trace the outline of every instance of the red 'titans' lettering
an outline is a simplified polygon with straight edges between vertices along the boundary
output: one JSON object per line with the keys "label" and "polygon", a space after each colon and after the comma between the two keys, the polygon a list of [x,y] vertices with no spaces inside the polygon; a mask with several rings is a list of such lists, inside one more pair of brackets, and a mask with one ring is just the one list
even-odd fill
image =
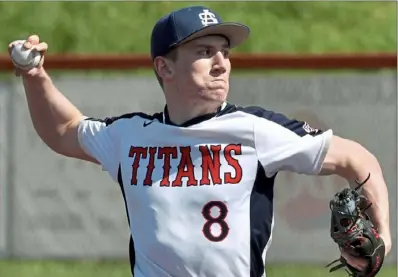
{"label": "red 'titans' lettering", "polygon": [[193,165],[190,153],[191,153],[191,147],[180,147],[181,157],[180,162],[178,166],[177,174],[175,179],[172,183],[173,188],[174,187],[181,187],[182,185],[182,177],[188,177],[187,186],[197,186],[197,180],[195,179],[194,172],[194,165]]}
{"label": "red 'titans' lettering", "polygon": [[226,183],[228,183],[235,184],[240,182],[242,178],[242,168],[237,160],[233,158],[231,152],[235,152],[235,155],[241,155],[241,145],[235,145],[229,144],[225,149],[224,154],[227,161],[229,165],[235,168],[236,172],[235,176],[233,177],[232,178],[232,174],[228,172],[224,174],[224,178]]}
{"label": "red 'titans' lettering", "polygon": [[[240,182],[242,178],[242,168],[237,160],[234,156],[242,155],[241,145],[237,144],[229,144],[222,150],[221,145],[199,146],[200,157],[201,161],[201,180],[195,176],[195,167],[192,158],[190,146],[180,147],[130,147],[129,156],[133,159],[132,166],[132,170],[131,185],[137,185],[139,180],[137,176],[139,167],[142,159],[147,159],[148,163],[146,167],[146,173],[143,182],[143,186],[152,186],[154,170],[158,167],[162,167],[163,174],[160,183],[160,187],[183,187],[183,181],[186,181],[186,186],[201,186],[213,184],[218,185],[223,183],[228,184],[236,184]],[[224,157],[227,164],[234,169],[226,172],[221,177],[221,157]],[[176,169],[171,167],[171,161],[179,158]],[[174,180],[170,180],[170,175],[175,175]]]}
{"label": "red 'titans' lettering", "polygon": [[152,174],[155,167],[154,165],[154,161],[156,152],[156,147],[149,147],[149,163],[147,167],[147,171],[145,180],[144,181],[144,186],[151,186],[152,184]]}
{"label": "red 'titans' lettering", "polygon": [[175,147],[159,147],[158,150],[158,159],[163,159],[164,163],[163,164],[163,177],[161,183],[160,181],[160,186],[163,187],[163,186],[168,187],[170,186],[169,175],[170,175],[171,165],[170,166],[171,159],[176,159],[177,157],[177,148]]}
{"label": "red 'titans' lettering", "polygon": [[[210,149],[206,146],[199,146],[199,150],[202,155],[202,178],[200,181],[200,185],[210,185],[210,181],[209,174],[211,176],[213,183],[218,185],[222,183],[220,175],[220,167],[221,169],[220,157],[221,145],[211,145]],[[211,157],[211,152],[213,153],[213,157]]]}
{"label": "red 'titans' lettering", "polygon": [[141,147],[130,147],[129,156],[130,157],[135,157],[134,161],[132,165],[132,172],[131,185],[137,185],[137,172],[139,165],[141,157],[144,158],[148,157],[147,156],[147,148]]}

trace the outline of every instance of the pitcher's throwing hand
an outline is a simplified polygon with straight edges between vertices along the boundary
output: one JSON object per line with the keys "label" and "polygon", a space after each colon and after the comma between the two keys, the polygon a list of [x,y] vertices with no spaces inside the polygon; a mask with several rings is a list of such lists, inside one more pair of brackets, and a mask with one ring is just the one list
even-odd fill
{"label": "pitcher's throwing hand", "polygon": [[15,75],[18,76],[25,75],[30,76],[34,76],[40,73],[42,67],[44,63],[44,55],[48,49],[48,44],[44,42],[40,42],[40,38],[36,35],[31,35],[25,40],[18,40],[11,42],[8,46],[8,51],[10,55],[11,55],[13,48],[17,45],[23,43],[23,47],[26,49],[34,49],[40,52],[42,56],[42,57],[39,64],[34,68],[28,70],[22,69],[24,68],[15,67]]}

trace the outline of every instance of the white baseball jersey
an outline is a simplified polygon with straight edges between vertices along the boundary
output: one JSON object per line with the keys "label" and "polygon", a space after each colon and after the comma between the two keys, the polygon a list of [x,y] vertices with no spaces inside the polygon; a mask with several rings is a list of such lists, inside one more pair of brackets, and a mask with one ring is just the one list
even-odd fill
{"label": "white baseball jersey", "polygon": [[87,153],[98,160],[114,180],[119,183],[125,202],[131,234],[130,249],[131,268],[135,277],[254,277],[265,276],[265,255],[271,241],[273,225],[273,184],[278,171],[287,170],[303,174],[316,174],[320,171],[332,134],[331,129],[325,132],[310,128],[307,124],[258,107],[240,107],[225,103],[216,113],[200,116],[178,126],[170,121],[166,107],[164,112],[152,115],[133,113],[103,120],[88,118],[81,122],[78,131],[80,145]]}

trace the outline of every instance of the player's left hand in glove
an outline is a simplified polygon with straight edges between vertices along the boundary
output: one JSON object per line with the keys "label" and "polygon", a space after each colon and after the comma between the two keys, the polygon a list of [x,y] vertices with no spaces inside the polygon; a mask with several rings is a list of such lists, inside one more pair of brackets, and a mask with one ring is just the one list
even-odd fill
{"label": "player's left hand in glove", "polygon": [[[370,207],[371,203],[363,196],[358,193],[359,188],[369,179],[369,177],[354,190],[347,188],[336,194],[334,198],[330,203],[330,207],[332,212],[331,219],[331,236],[335,243],[337,243],[342,253],[341,257],[327,266],[327,267],[340,260],[340,264],[330,269],[330,273],[343,267],[347,268],[346,270],[349,276],[358,277],[372,277],[376,276],[383,264],[385,253],[385,245],[377,230],[371,221],[370,217],[366,214],[366,210]],[[350,260],[354,260],[358,264],[349,264]]]}

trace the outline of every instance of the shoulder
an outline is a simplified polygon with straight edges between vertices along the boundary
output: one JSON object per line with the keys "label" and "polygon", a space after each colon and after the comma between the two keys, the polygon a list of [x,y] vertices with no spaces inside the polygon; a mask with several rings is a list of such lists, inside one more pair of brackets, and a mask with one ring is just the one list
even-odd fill
{"label": "shoulder", "polygon": [[152,114],[152,115],[141,112],[134,112],[132,113],[128,113],[116,116],[107,117],[103,118],[87,117],[89,118],[83,119],[86,121],[97,122],[101,123],[106,126],[114,126],[118,123],[125,122],[129,122],[133,120],[151,120],[149,121],[156,120],[161,121],[162,119],[162,113],[158,113]]}
{"label": "shoulder", "polygon": [[266,109],[258,106],[240,106],[232,104],[228,104],[222,114],[226,114],[236,112],[241,112],[255,117],[264,120],[265,125],[267,121],[275,123],[301,136],[310,135],[318,135],[324,132],[323,130],[311,125],[305,121],[295,118],[291,118],[287,116],[282,113],[271,110]]}

